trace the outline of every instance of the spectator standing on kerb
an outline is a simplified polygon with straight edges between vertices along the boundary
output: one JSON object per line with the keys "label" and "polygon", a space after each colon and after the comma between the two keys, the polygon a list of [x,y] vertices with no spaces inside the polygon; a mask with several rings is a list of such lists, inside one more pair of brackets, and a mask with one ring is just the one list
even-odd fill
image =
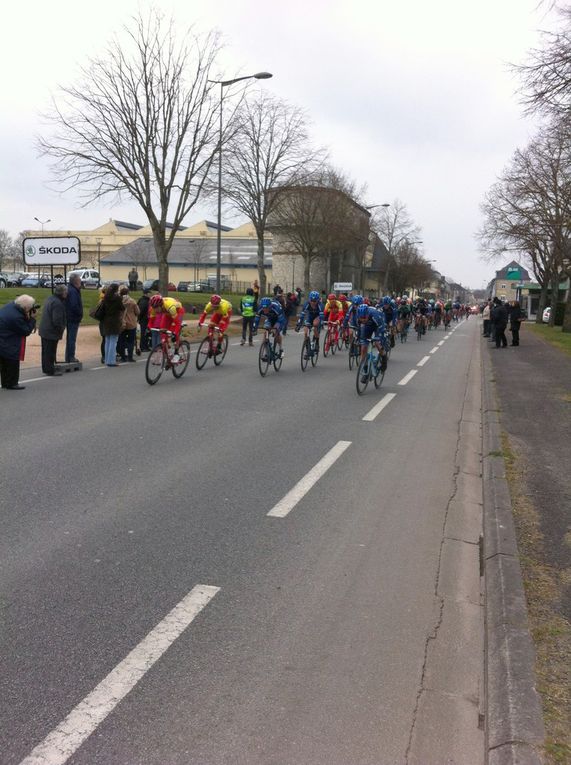
{"label": "spectator standing on kerb", "polygon": [[521,308],[519,301],[513,301],[509,316],[510,326],[510,331],[512,335],[512,346],[519,346],[519,334],[521,323],[526,319],[524,311]]}
{"label": "spectator standing on kerb", "polygon": [[246,341],[246,336],[248,332],[248,342],[251,347],[253,344],[253,325],[257,308],[257,302],[255,297],[253,288],[247,288],[245,296],[240,300],[240,310],[242,318],[242,337],[240,345],[244,345]]}
{"label": "spectator standing on kerb", "polygon": [[491,302],[489,299],[486,303],[482,313],[483,319],[483,337],[490,338],[490,322]]}
{"label": "spectator standing on kerb", "polygon": [[39,329],[39,334],[41,338],[41,361],[43,373],[49,376],[61,376],[61,372],[56,370],[56,364],[57,346],[62,337],[67,324],[65,303],[67,295],[67,286],[59,285],[54,288],[54,294],[47,298],[42,311]]}
{"label": "spectator standing on kerb", "polygon": [[140,348],[143,353],[150,350],[147,336],[148,328],[148,318],[150,295],[150,290],[145,289],[137,304],[139,308],[140,343]]}
{"label": "spectator standing on kerb", "polygon": [[118,337],[122,329],[122,323],[124,308],[122,299],[118,293],[119,288],[117,284],[110,284],[106,290],[103,300],[104,315],[101,324],[102,333],[105,339],[105,348],[104,363],[109,367],[118,367],[116,359]]}
{"label": "spectator standing on kerb", "polygon": [[296,292],[289,292],[286,297],[285,303],[285,307],[284,311],[286,318],[286,324],[283,331],[283,334],[286,335],[289,324],[290,316],[295,318],[297,310],[298,301],[298,297]]}
{"label": "spectator standing on kerb", "polygon": [[505,331],[508,321],[508,310],[498,299],[491,312],[491,318],[494,328],[494,335],[496,348],[507,347],[507,339],[505,335]]}
{"label": "spectator standing on kerb", "polygon": [[128,276],[129,285],[129,289],[133,291],[137,289],[137,285],[139,278],[138,272],[134,266],[129,273]]}
{"label": "spectator standing on kerb", "polygon": [[139,312],[139,308],[136,302],[129,294],[129,289],[124,286],[120,288],[119,293],[122,299],[124,308],[122,330],[118,341],[117,350],[122,362],[135,362],[134,353]]}
{"label": "spectator standing on kerb", "polygon": [[65,303],[66,313],[66,342],[65,359],[66,363],[79,362],[75,355],[76,351],[76,344],[79,326],[83,317],[83,308],[81,294],[81,277],[78,275],[73,275],[69,281]]}
{"label": "spectator standing on kerb", "polygon": [[34,298],[25,294],[19,296],[13,301],[0,308],[0,383],[3,389],[10,390],[24,390],[25,386],[19,384],[20,361],[24,359],[26,338],[35,330],[36,322],[36,310]]}

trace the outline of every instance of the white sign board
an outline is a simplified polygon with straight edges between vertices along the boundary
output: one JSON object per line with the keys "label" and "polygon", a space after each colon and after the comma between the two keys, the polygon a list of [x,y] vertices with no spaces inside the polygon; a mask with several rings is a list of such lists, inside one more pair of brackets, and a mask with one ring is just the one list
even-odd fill
{"label": "white sign board", "polygon": [[353,284],[350,282],[335,282],[333,286],[334,291],[345,292],[351,291],[353,288]]}
{"label": "white sign board", "polygon": [[25,265],[31,267],[38,265],[76,265],[80,263],[81,257],[80,241],[78,237],[31,237],[23,239],[23,257]]}

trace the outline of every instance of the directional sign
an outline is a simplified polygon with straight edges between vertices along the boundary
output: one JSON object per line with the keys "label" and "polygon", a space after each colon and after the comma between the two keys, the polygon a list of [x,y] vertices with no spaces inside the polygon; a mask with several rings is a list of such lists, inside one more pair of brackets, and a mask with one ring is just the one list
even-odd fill
{"label": "directional sign", "polygon": [[46,265],[75,265],[80,263],[81,257],[80,241],[78,237],[31,237],[23,239],[23,256],[24,262],[27,266]]}
{"label": "directional sign", "polygon": [[344,292],[351,291],[353,288],[353,284],[350,282],[335,282],[333,286],[334,291]]}

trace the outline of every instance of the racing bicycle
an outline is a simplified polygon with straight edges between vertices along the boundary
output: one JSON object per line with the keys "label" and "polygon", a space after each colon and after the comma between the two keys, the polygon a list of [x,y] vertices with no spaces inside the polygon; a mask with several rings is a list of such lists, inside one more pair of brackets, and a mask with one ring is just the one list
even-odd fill
{"label": "racing bicycle", "polygon": [[179,341],[177,349],[174,346],[172,340],[174,333],[169,330],[154,328],[150,331],[160,333],[160,343],[155,346],[150,352],[146,362],[145,373],[146,380],[149,385],[154,385],[160,378],[164,370],[170,369],[173,375],[176,379],[180,379],[184,374],[189,364],[190,356],[190,346],[188,342],[184,340]]}
{"label": "racing bicycle", "polygon": [[258,362],[259,366],[259,372],[263,378],[266,374],[271,364],[277,373],[280,369],[283,361],[283,352],[280,345],[277,343],[276,332],[276,328],[264,329],[264,338],[260,346]]}
{"label": "racing bicycle", "polygon": [[227,352],[228,344],[228,337],[224,335],[218,326],[209,326],[207,335],[200,343],[196,356],[196,366],[199,371],[204,367],[208,359],[212,358],[215,365],[220,366]]}

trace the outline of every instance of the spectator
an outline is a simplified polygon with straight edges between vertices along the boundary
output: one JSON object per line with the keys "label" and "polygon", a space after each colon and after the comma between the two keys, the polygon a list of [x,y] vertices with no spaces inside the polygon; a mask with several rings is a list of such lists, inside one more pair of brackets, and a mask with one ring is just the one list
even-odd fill
{"label": "spectator", "polygon": [[297,301],[298,297],[296,292],[289,292],[286,297],[285,303],[285,307],[284,311],[286,318],[286,324],[282,333],[286,336],[290,318],[291,316],[295,317],[297,312]]}
{"label": "spectator", "polygon": [[274,298],[275,296],[276,298],[279,293],[283,294],[283,290],[279,284],[276,284],[273,289]]}
{"label": "spectator", "polygon": [[77,336],[80,323],[83,317],[83,308],[81,294],[80,292],[82,284],[80,275],[74,275],[70,277],[67,293],[67,297],[65,302],[66,314],[66,340],[65,359],[66,363],[79,362],[75,355]]}
{"label": "spectator", "polygon": [[103,300],[104,315],[101,324],[101,330],[105,340],[105,346],[104,363],[109,367],[118,367],[116,359],[118,337],[122,329],[122,322],[124,310],[123,302],[118,292],[119,288],[117,284],[112,284],[107,287]]}
{"label": "spectator", "polygon": [[128,275],[129,289],[133,291],[137,289],[137,285],[139,278],[138,272],[134,266],[130,271]]}
{"label": "spectator", "polygon": [[148,332],[148,317],[150,294],[151,290],[145,289],[137,304],[139,308],[140,341],[140,348],[142,352],[150,351],[149,341],[147,336]]}
{"label": "spectator", "polygon": [[508,343],[505,334],[505,330],[507,326],[508,318],[508,312],[506,307],[496,298],[496,301],[491,311],[491,318],[494,328],[494,337],[496,345],[496,348],[507,347]]}
{"label": "spectator", "polygon": [[258,304],[254,294],[254,288],[247,288],[245,296],[240,300],[240,310],[242,317],[242,337],[240,345],[244,345],[246,341],[246,335],[248,332],[248,342],[251,347],[253,344],[253,326]]}
{"label": "spectator", "polygon": [[526,318],[523,310],[521,309],[519,301],[513,301],[509,316],[510,326],[510,331],[512,335],[512,346],[519,346],[519,333],[521,324]]}
{"label": "spectator", "polygon": [[254,296],[256,301],[256,305],[259,301],[260,289],[259,283],[257,279],[255,279],[252,285]]}
{"label": "spectator", "polygon": [[39,328],[39,334],[41,338],[41,361],[43,373],[49,376],[61,376],[61,371],[56,370],[56,364],[57,346],[62,337],[67,324],[66,317],[66,309],[67,285],[57,285],[54,290],[54,294],[47,298],[43,308]]}
{"label": "spectator", "polygon": [[301,288],[298,287],[294,289],[297,295],[297,306],[299,307],[301,305],[302,299],[303,294]]}
{"label": "spectator", "polygon": [[134,299],[130,297],[128,287],[122,286],[119,291],[124,307],[122,329],[117,346],[117,351],[122,362],[135,362],[134,355],[133,357],[136,337],[136,330],[140,311],[138,306]]}
{"label": "spectator", "polygon": [[483,317],[483,337],[490,338],[490,322],[491,302],[492,301],[488,300],[484,307],[482,315]]}
{"label": "spectator", "polygon": [[23,390],[25,386],[19,384],[20,361],[24,359],[25,347],[25,338],[35,330],[36,322],[36,305],[33,297],[24,294],[0,308],[0,383],[3,389],[10,390]]}

